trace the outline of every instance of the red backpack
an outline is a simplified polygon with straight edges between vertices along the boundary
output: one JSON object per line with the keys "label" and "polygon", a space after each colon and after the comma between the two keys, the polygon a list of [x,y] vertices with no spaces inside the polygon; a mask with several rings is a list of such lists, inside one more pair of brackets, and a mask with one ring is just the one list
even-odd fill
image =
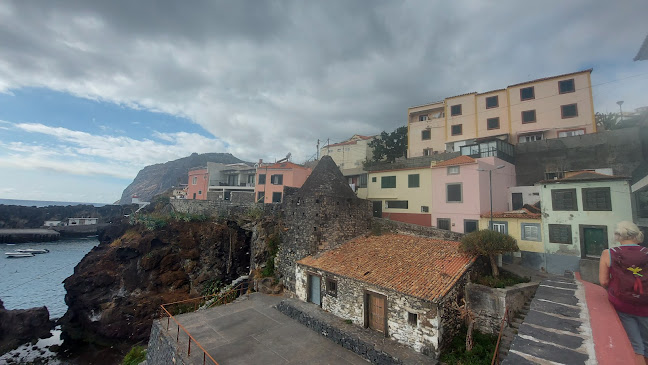
{"label": "red backpack", "polygon": [[611,260],[610,265],[610,270],[611,278],[609,290],[612,295],[624,302],[633,305],[648,305],[648,249],[640,246],[621,246],[610,249]]}

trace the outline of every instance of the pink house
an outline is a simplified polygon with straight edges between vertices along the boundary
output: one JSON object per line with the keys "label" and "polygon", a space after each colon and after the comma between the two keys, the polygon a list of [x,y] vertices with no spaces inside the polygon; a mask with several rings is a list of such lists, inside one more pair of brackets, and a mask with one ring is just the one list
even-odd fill
{"label": "pink house", "polygon": [[431,167],[433,190],[432,226],[461,233],[466,233],[489,227],[479,227],[480,215],[490,212],[489,181],[489,170],[492,170],[492,192],[493,212],[508,211],[507,189],[516,185],[515,165],[496,157],[473,158],[463,155],[437,164]]}
{"label": "pink house", "polygon": [[261,164],[257,169],[256,175],[255,196],[256,201],[260,203],[282,203],[283,195],[284,186],[300,188],[310,175],[312,169],[289,162],[280,162],[272,164]]}
{"label": "pink house", "polygon": [[204,168],[200,168],[198,169],[190,170],[188,174],[188,183],[186,199],[203,200],[207,200],[207,193],[209,181],[208,169]]}

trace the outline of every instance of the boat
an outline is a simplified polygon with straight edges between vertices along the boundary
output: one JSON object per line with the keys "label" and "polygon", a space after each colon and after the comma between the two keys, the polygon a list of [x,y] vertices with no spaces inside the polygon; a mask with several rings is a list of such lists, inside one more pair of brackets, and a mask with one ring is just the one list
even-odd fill
{"label": "boat", "polygon": [[15,252],[7,252],[5,254],[7,258],[13,258],[30,257],[34,257],[34,255],[33,253]]}
{"label": "boat", "polygon": [[41,254],[47,253],[51,252],[47,249],[16,249],[15,252],[22,253]]}

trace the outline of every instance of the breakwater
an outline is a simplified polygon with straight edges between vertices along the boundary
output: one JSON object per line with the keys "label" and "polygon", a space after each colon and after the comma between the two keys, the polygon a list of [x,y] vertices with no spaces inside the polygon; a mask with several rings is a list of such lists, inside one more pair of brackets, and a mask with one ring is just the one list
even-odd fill
{"label": "breakwater", "polygon": [[60,238],[60,233],[56,231],[48,229],[0,229],[0,243],[14,243],[37,242],[46,242],[55,241]]}

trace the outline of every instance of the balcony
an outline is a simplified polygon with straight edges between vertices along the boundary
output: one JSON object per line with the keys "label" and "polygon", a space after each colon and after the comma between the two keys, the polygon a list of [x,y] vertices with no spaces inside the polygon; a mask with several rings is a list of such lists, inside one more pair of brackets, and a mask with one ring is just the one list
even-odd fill
{"label": "balcony", "polygon": [[515,149],[513,145],[507,142],[499,140],[493,140],[485,142],[463,146],[461,148],[461,155],[466,155],[475,158],[492,157],[496,157],[513,164],[515,163]]}

